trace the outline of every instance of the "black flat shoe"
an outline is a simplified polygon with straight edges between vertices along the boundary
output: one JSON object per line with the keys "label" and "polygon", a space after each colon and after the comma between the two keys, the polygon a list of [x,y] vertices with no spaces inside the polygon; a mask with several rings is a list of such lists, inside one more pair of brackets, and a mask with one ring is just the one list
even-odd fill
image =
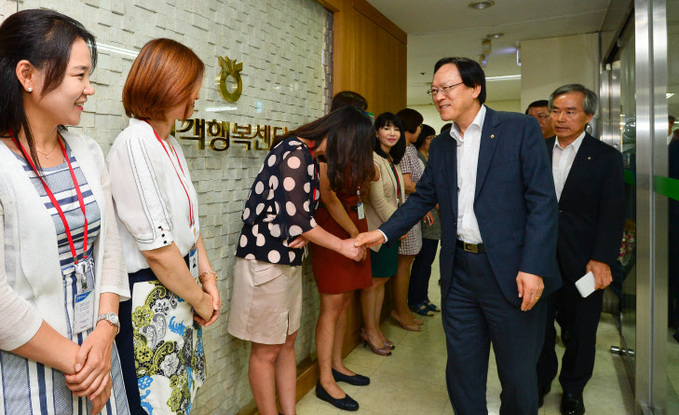
{"label": "black flat shoe", "polygon": [[332,368],[332,374],[335,381],[338,382],[342,381],[356,386],[365,386],[370,384],[370,380],[368,377],[360,375],[361,374],[356,374],[352,376],[346,375],[339,372]]}
{"label": "black flat shoe", "polygon": [[359,408],[359,404],[347,394],[345,394],[345,397],[340,399],[334,398],[324,389],[319,381],[316,386],[316,396],[320,399],[325,401],[331,404],[337,408],[341,410],[350,411],[357,411]]}
{"label": "black flat shoe", "polygon": [[564,393],[561,403],[561,411],[562,415],[585,415],[585,409],[582,394],[580,393]]}

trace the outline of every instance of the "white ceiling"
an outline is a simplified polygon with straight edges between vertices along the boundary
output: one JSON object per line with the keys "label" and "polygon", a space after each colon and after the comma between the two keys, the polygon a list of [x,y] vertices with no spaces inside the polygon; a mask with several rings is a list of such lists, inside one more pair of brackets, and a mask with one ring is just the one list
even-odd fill
{"label": "white ceiling", "polygon": [[[481,41],[489,34],[501,32],[505,35],[492,41],[492,49],[485,72],[487,77],[521,74],[521,67],[516,64],[516,48],[520,41],[577,34],[617,30],[627,11],[627,2],[612,0],[495,0],[495,5],[482,11],[468,8],[470,0],[366,0],[408,34],[408,61],[407,65],[408,105],[426,105],[432,102],[425,92],[431,79],[434,65],[438,59],[448,56],[464,56],[478,60],[481,49]],[[520,80],[487,82],[488,101],[520,101]],[[616,21],[611,28],[611,20]]]}

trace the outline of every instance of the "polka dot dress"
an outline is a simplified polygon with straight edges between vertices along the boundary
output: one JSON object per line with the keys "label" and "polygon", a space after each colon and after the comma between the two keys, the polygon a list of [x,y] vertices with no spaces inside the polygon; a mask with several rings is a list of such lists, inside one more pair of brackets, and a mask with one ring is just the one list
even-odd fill
{"label": "polka dot dress", "polygon": [[246,259],[255,259],[281,265],[301,265],[305,248],[293,249],[287,244],[303,233],[312,229],[316,224],[313,216],[320,197],[317,178],[317,167],[312,158],[310,150],[297,138],[291,137],[278,144],[267,156],[262,167],[253,184],[242,215],[244,224],[235,256]]}

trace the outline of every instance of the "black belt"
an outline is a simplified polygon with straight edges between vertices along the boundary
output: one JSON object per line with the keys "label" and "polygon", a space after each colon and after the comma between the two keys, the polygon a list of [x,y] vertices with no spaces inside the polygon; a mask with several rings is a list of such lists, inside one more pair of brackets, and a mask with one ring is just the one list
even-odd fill
{"label": "black belt", "polygon": [[465,252],[476,253],[484,253],[486,252],[485,248],[483,244],[478,244],[468,243],[457,239],[456,243],[457,247],[462,248]]}

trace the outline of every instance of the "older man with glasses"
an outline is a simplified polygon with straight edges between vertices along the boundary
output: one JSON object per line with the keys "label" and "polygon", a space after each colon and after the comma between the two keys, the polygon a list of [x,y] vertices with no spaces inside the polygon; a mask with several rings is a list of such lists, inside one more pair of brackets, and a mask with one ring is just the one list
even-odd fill
{"label": "older man with glasses", "polygon": [[436,63],[430,94],[443,120],[453,121],[453,127],[432,141],[429,161],[414,193],[378,230],[359,235],[356,242],[371,245],[394,242],[439,202],[442,229],[441,260],[442,319],[446,336],[448,357],[446,375],[448,391],[454,411],[458,415],[487,414],[486,389],[489,354],[492,343],[502,388],[500,414],[537,415],[537,376],[535,369],[544,337],[546,307],[540,296],[547,296],[561,285],[556,268],[557,205],[548,154],[537,123],[524,114],[495,111],[485,106],[485,75],[477,62],[466,58],[443,58]]}

